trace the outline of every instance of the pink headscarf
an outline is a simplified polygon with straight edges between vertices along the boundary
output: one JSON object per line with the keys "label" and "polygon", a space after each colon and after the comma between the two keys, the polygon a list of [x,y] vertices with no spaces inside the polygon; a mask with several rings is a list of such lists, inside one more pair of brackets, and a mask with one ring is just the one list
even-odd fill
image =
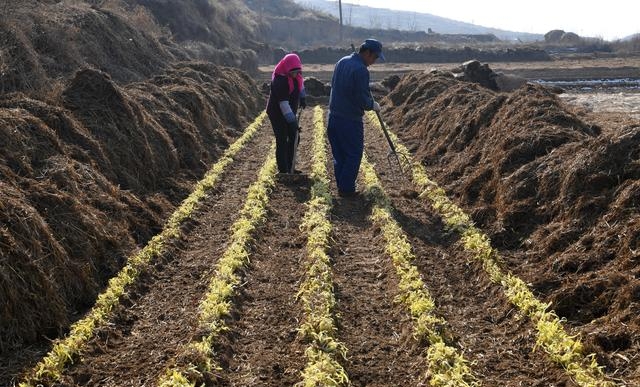
{"label": "pink headscarf", "polygon": [[[272,76],[272,80],[278,75],[286,76],[288,80],[289,84],[289,93],[293,92],[294,86],[293,79],[289,76],[289,72],[294,69],[298,69],[302,70],[302,64],[300,59],[298,55],[293,53],[285,55],[283,59],[277,64],[273,72]],[[304,80],[300,72],[296,77],[300,91],[304,90]]]}

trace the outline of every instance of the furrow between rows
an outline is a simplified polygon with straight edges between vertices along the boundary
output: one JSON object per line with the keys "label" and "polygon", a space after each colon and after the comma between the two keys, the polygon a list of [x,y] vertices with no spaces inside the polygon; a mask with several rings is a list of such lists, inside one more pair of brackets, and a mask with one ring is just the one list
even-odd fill
{"label": "furrow between rows", "polygon": [[[413,161],[407,149],[394,134],[389,133],[399,152],[407,157],[403,167],[411,176],[413,183],[419,190],[418,197],[428,202],[443,220],[447,229],[459,234],[465,250],[473,255],[474,259],[481,263],[491,281],[501,286],[506,297],[522,314],[529,317],[535,326],[536,332],[536,346],[542,347],[552,361],[562,366],[575,383],[582,387],[612,386],[616,384],[607,379],[593,355],[584,355],[579,338],[571,336],[566,332],[561,321],[548,305],[538,300],[524,282],[501,267],[499,254],[491,245],[489,238],[480,230],[474,226],[469,216],[459,207],[449,199],[445,191],[429,178],[424,167],[417,162]],[[368,117],[370,124],[381,130],[381,126],[372,114]]]}
{"label": "furrow between rows", "polygon": [[329,217],[332,206],[332,198],[330,193],[325,140],[325,128],[322,108],[316,107],[314,111],[312,156],[313,160],[311,173],[312,193],[302,226],[307,235],[307,248],[306,270],[298,295],[303,305],[305,316],[299,331],[309,344],[306,350],[307,362],[303,374],[301,385],[306,387],[323,386],[345,386],[350,383],[346,372],[339,361],[346,357],[347,348],[336,339],[337,328],[334,314],[336,302],[333,285],[331,259],[327,253],[331,242],[332,227]]}
{"label": "furrow between rows", "polygon": [[[193,192],[174,213],[167,222],[162,232],[153,238],[145,248],[130,258],[127,264],[116,277],[110,280],[108,287],[98,298],[95,305],[87,315],[72,326],[69,335],[55,342],[51,351],[41,360],[20,385],[24,386],[49,385],[70,377],[64,376],[65,368],[72,364],[82,366],[87,350],[87,344],[102,340],[96,334],[116,325],[117,312],[128,302],[129,293],[136,287],[142,276],[147,275],[151,264],[160,261],[180,244],[188,225],[203,207],[206,200],[221,183],[223,177],[243,149],[250,143],[263,126],[265,115],[262,114],[247,128],[242,136],[228,148],[219,160],[195,187]],[[86,379],[87,375],[82,375],[78,383],[87,383]],[[81,354],[83,359],[79,362]]]}
{"label": "furrow between rows", "polygon": [[211,374],[219,368],[213,358],[214,346],[220,335],[229,329],[226,321],[232,311],[232,300],[237,289],[242,283],[241,271],[249,262],[250,252],[250,245],[253,241],[255,231],[266,219],[270,192],[275,184],[275,175],[277,171],[273,146],[268,157],[258,174],[258,180],[249,187],[245,202],[239,217],[229,230],[231,237],[226,249],[216,266],[215,273],[209,284],[207,293],[199,306],[199,320],[200,330],[198,339],[185,346],[184,351],[176,365],[169,368],[164,375],[160,377],[158,384],[163,387],[174,386],[194,386],[212,378]]}
{"label": "furrow between rows", "polygon": [[415,257],[410,243],[405,233],[394,219],[390,202],[373,167],[365,157],[363,161],[362,169],[366,195],[374,204],[373,212],[371,218],[381,229],[386,241],[386,250],[393,262],[400,280],[399,285],[401,291],[399,299],[410,311],[413,321],[413,335],[419,341],[429,344],[426,352],[427,368],[426,372],[431,386],[481,386],[472,372],[462,353],[449,342],[453,341],[446,334],[447,322],[441,317],[436,314],[436,305],[425,285],[417,268],[413,263]]}

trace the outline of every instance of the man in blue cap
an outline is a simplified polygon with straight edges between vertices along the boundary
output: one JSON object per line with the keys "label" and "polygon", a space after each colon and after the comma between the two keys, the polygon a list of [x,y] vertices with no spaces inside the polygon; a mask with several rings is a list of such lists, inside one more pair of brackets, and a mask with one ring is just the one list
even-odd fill
{"label": "man in blue cap", "polygon": [[345,197],[352,197],[357,195],[355,184],[359,170],[364,148],[364,135],[363,116],[365,111],[375,110],[380,112],[380,105],[373,100],[369,86],[369,72],[367,68],[378,60],[384,61],[381,43],[374,39],[367,39],[361,45],[358,53],[354,53],[339,60],[335,67],[332,79],[330,101],[330,109],[328,123],[328,136],[332,150],[334,169],[339,195]]}

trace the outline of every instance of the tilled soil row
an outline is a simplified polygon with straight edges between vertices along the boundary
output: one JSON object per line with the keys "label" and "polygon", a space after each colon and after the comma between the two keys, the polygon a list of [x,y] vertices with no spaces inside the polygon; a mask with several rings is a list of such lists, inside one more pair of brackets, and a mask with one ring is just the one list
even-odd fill
{"label": "tilled soil row", "polygon": [[[227,386],[291,386],[301,381],[301,372],[305,367],[304,345],[296,333],[303,315],[296,297],[303,275],[302,261],[305,253],[305,237],[298,228],[306,208],[302,203],[308,199],[308,181],[300,180],[290,185],[281,181],[272,194],[269,219],[256,241],[256,250],[251,259],[251,266],[245,275],[245,285],[235,302],[234,321],[229,323],[232,329],[218,349],[222,368],[220,384]],[[331,192],[335,200],[331,218],[335,238],[330,253],[334,263],[333,274],[337,302],[336,309],[338,328],[337,339],[348,348],[347,359],[343,364],[353,386],[374,386],[417,385],[425,380],[422,350],[412,339],[411,320],[404,307],[393,301],[398,294],[398,281],[392,264],[384,251],[384,243],[377,228],[369,222],[370,206],[360,199],[343,199],[338,197],[334,181]],[[308,173],[310,158],[311,130],[304,130],[300,151],[301,170]],[[311,128],[311,114],[305,114],[302,121],[303,128]]]}
{"label": "tilled soil row", "polygon": [[216,262],[223,251],[229,235],[228,229],[235,219],[245,197],[247,188],[256,178],[256,172],[266,156],[271,142],[271,130],[267,121],[225,174],[219,187],[204,203],[192,222],[185,229],[185,237],[147,271],[143,273],[126,300],[121,303],[114,315],[113,323],[98,331],[94,339],[87,345],[82,362],[70,368],[65,375],[62,386],[131,386],[154,385],[159,375],[166,369],[168,360],[172,359],[197,328],[197,308],[205,292]]}
{"label": "tilled soil row", "polygon": [[385,243],[379,229],[370,222],[371,206],[362,197],[340,198],[337,191],[331,162],[329,162],[332,195],[335,199],[331,217],[335,238],[331,253],[334,262],[333,275],[337,303],[338,329],[337,339],[345,345],[348,351],[344,367],[354,387],[365,386],[417,386],[426,381],[424,358],[420,353],[424,350],[412,339],[412,321],[405,307],[394,301],[399,294],[399,281],[394,266],[385,251]]}
{"label": "tilled soil row", "polygon": [[[270,195],[268,220],[255,240],[256,248],[250,259],[251,263],[245,274],[243,287],[234,301],[234,321],[230,321],[231,330],[217,349],[220,354],[219,361],[223,369],[220,376],[220,386],[292,386],[300,381],[305,362],[304,352],[305,346],[298,338],[297,329],[303,313],[296,296],[303,276],[301,262],[304,258],[306,240],[300,226],[310,194],[310,184],[307,176],[285,177],[278,178],[278,183]],[[312,111],[304,111],[300,123],[303,128],[296,167],[306,174],[310,169],[312,124]]]}
{"label": "tilled soil row", "polygon": [[[88,346],[81,363],[68,369],[62,386],[128,386],[155,385],[157,378],[198,329],[197,309],[229,234],[228,229],[237,216],[247,190],[268,151],[272,135],[267,121],[260,132],[238,158],[217,191],[209,198],[196,218],[186,230],[184,239],[142,276],[128,298],[121,303],[112,324],[100,330]],[[455,344],[472,364],[473,373],[487,386],[574,386],[563,370],[549,361],[541,350],[534,351],[534,329],[528,320],[520,317],[503,296],[502,289],[492,284],[480,265],[470,260],[457,243],[457,236],[446,232],[440,219],[416,198],[408,181],[399,180],[386,161],[386,143],[376,128],[370,127],[367,131],[367,151],[393,201],[396,218],[409,237],[426,285],[438,304],[438,311],[447,321],[456,339]],[[281,179],[271,195],[268,220],[257,236],[250,266],[244,274],[244,284],[235,298],[230,330],[216,347],[218,361],[222,368],[218,384],[228,386],[291,386],[299,382],[305,364],[304,345],[296,334],[303,314],[296,296],[303,275],[301,262],[305,253],[305,238],[299,227],[309,198],[309,181],[303,178]],[[369,219],[371,207],[362,197],[340,198],[332,180],[332,194],[335,200],[331,214],[334,236],[331,252],[336,299],[337,338],[349,351],[343,365],[353,386],[418,386],[427,384],[424,350],[412,337],[412,321],[404,306],[394,301],[399,294],[397,274],[386,252],[380,231]],[[311,130],[305,130],[299,153],[299,169],[309,172]],[[312,115],[305,111],[302,127],[312,128]],[[332,165],[328,165],[332,179]]]}
{"label": "tilled soil row", "polygon": [[415,264],[419,267],[426,285],[436,302],[438,310],[448,323],[457,345],[464,353],[465,358],[472,362],[472,371],[485,386],[571,386],[575,385],[560,367],[551,362],[542,350],[535,350],[535,330],[528,319],[522,318],[504,296],[503,289],[492,283],[480,264],[475,261],[459,246],[457,234],[446,232],[441,220],[430,207],[420,202],[409,179],[403,179],[395,165],[390,166],[387,160],[388,144],[376,127],[368,126],[366,130],[366,149],[371,161],[375,163],[381,180],[392,199],[396,211],[395,217],[408,236],[417,258]]}

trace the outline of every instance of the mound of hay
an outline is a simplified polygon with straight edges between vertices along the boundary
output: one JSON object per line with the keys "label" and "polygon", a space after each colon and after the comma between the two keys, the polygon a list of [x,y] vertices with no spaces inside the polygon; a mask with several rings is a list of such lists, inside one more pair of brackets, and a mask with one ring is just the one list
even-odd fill
{"label": "mound of hay", "polygon": [[230,140],[264,105],[250,76],[239,70],[202,63],[177,63],[166,72],[147,81],[120,87],[105,73],[89,69],[79,71],[61,93],[61,106],[55,106],[17,94],[0,99],[0,233],[0,300],[0,352],[48,337],[54,337],[67,327],[70,317],[91,306],[98,292],[121,267],[130,253],[157,233],[170,212],[188,193],[193,182],[200,178],[228,145]]}
{"label": "mound of hay", "polygon": [[0,92],[21,91],[39,92],[50,89],[50,80],[70,75],[78,68],[93,67],[109,73],[116,81],[123,82],[142,80],[165,69],[169,63],[176,59],[172,53],[155,39],[134,27],[121,17],[109,11],[90,7],[86,4],[79,3],[75,5],[37,3],[15,12],[11,18],[0,18],[0,55],[7,69],[0,74]]}
{"label": "mound of hay", "polygon": [[[437,181],[472,215],[475,222],[487,232],[517,274],[533,285],[535,291],[572,324],[582,325],[595,321],[584,328],[603,332],[604,338],[596,343],[605,351],[626,350],[640,333],[640,323],[637,317],[640,310],[640,213],[640,124],[602,129],[581,120],[563,105],[555,95],[543,87],[527,84],[510,94],[493,92],[476,84],[457,81],[448,74],[433,72],[407,74],[385,101],[385,115]],[[614,346],[608,338],[607,329],[630,340],[617,340]]]}
{"label": "mound of hay", "polygon": [[307,77],[304,81],[304,85],[307,95],[314,96],[330,96],[331,88],[330,84],[326,84],[318,79],[314,77]]}
{"label": "mound of hay", "polygon": [[12,1],[5,9],[0,8],[0,93],[22,91],[38,97],[49,92],[59,84],[51,80],[72,76],[77,69],[92,68],[108,73],[119,84],[144,80],[168,69],[170,65],[178,61],[205,60],[216,64],[241,68],[246,71],[257,72],[257,56],[255,50],[264,48],[256,40],[255,31],[257,27],[248,8],[240,2],[177,1],[121,0],[98,1],[46,2],[31,0]]}
{"label": "mound of hay", "polygon": [[127,256],[159,231],[165,219],[239,132],[265,106],[253,80],[240,70],[192,60],[196,58],[255,71],[257,61],[252,23],[246,24],[249,11],[240,1],[220,2],[111,0],[107,1],[22,1],[12,1],[0,9],[0,301],[0,353],[10,353],[12,349],[59,335],[78,314],[86,311],[105,284],[123,265]]}

